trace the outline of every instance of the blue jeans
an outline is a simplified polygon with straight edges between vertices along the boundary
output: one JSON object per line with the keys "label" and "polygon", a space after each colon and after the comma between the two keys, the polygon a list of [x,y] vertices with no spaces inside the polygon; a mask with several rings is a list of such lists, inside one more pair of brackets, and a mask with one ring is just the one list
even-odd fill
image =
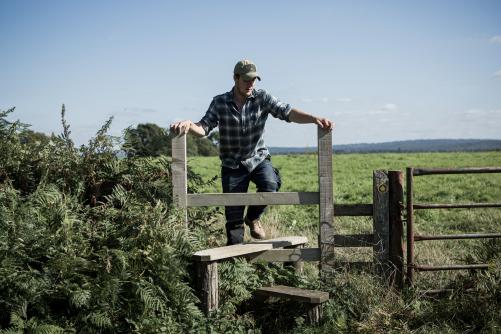
{"label": "blue jeans", "polygon": [[[255,184],[258,192],[276,192],[280,189],[281,181],[278,171],[272,165],[270,160],[266,159],[261,163],[250,173],[242,164],[237,169],[233,169],[226,167],[222,167],[221,175],[222,179],[222,187],[224,193],[247,193],[250,180]],[[225,209],[226,223],[227,245],[238,244],[243,243],[245,229],[244,222],[244,214],[245,206],[227,206]],[[266,206],[249,206],[247,210],[247,219],[251,221],[259,218],[265,210]]]}

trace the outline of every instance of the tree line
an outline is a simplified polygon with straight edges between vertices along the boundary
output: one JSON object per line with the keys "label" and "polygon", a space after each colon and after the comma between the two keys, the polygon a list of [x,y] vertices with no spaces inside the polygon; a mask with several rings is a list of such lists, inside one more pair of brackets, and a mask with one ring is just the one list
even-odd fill
{"label": "tree line", "polygon": [[[169,130],[161,127],[153,123],[143,123],[136,126],[125,129],[124,133],[123,142],[121,148],[128,157],[152,157],[164,155],[171,156],[171,142],[172,136]],[[201,138],[197,138],[193,136],[187,136],[187,154],[190,156],[218,156],[219,133],[215,131],[205,137]],[[46,144],[50,141],[50,137],[42,133],[30,130],[26,130],[22,135],[22,142],[27,143],[41,143]]]}

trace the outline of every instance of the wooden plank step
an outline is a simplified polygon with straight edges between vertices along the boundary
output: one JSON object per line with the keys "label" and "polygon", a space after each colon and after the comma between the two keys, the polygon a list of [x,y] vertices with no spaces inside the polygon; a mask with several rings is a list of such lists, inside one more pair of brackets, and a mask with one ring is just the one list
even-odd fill
{"label": "wooden plank step", "polygon": [[258,240],[252,240],[254,241],[247,243],[250,244],[272,244],[273,248],[290,247],[298,246],[303,245],[308,243],[308,238],[303,236],[288,236],[284,237],[281,237],[272,239]]}
{"label": "wooden plank step", "polygon": [[320,261],[320,248],[295,248],[293,249],[277,249],[267,250],[263,252],[259,253],[252,254],[247,256],[251,263],[263,261],[268,262],[289,262],[312,261]]}
{"label": "wooden plank step", "polygon": [[311,304],[320,304],[326,302],[329,298],[329,293],[321,291],[304,289],[286,286],[280,285],[269,287],[263,287],[255,291],[256,294],[262,296],[285,298]]}
{"label": "wooden plank step", "polygon": [[307,237],[292,236],[288,237],[282,237],[273,239],[254,241],[250,243],[226,246],[203,250],[197,252],[193,254],[193,259],[196,261],[208,262],[206,261],[215,261],[229,258],[243,256],[268,250],[275,248],[296,246],[306,244],[308,241]]}

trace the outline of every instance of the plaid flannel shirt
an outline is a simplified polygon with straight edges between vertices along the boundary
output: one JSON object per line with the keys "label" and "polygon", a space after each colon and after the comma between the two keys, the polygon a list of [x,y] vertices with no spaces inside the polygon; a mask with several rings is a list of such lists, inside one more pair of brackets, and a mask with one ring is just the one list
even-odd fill
{"label": "plaid flannel shirt", "polygon": [[222,166],[236,169],[241,164],[251,171],[260,163],[270,155],[263,138],[266,120],[269,114],[276,118],[290,122],[289,117],[289,113],[292,108],[290,104],[283,103],[268,93],[264,90],[253,90],[252,95],[248,97],[240,112],[239,111],[233,99],[233,89],[228,92],[214,97],[205,115],[199,122],[207,135],[217,126],[219,126],[219,134],[220,140],[219,147]]}

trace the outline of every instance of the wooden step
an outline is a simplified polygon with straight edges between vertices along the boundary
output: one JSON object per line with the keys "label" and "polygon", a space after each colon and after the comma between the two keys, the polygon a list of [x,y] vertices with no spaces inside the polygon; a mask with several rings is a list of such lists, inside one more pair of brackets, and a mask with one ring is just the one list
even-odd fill
{"label": "wooden step", "polygon": [[327,292],[297,288],[287,286],[277,285],[278,286],[267,287],[263,287],[255,291],[256,295],[259,297],[275,297],[302,302],[306,310],[309,323],[313,325],[316,325],[320,323],[322,316],[322,307],[323,303],[329,300],[329,293]]}
{"label": "wooden step", "polygon": [[256,294],[262,296],[284,298],[311,304],[320,304],[326,302],[329,298],[329,293],[321,291],[304,289],[286,286],[280,285],[269,287],[263,287],[255,291]]}
{"label": "wooden step", "polygon": [[250,243],[226,246],[203,250],[197,252],[193,254],[193,258],[195,261],[208,262],[220,260],[235,257],[243,256],[276,248],[300,246],[306,244],[308,241],[307,237],[293,236],[285,237],[255,241],[250,242]]}

